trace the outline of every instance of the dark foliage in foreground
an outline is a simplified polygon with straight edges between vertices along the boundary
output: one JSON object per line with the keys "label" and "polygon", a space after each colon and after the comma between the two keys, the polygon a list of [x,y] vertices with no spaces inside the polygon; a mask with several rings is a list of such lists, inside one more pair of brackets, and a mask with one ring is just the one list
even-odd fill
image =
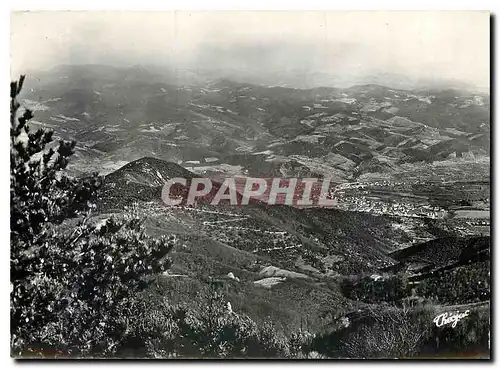
{"label": "dark foliage in foreground", "polygon": [[130,339],[123,343],[119,354],[125,357],[145,357],[168,358],[182,357],[193,358],[252,358],[265,357],[269,358],[300,357],[307,355],[307,342],[311,336],[305,333],[297,334],[287,337],[281,333],[277,332],[270,321],[260,325],[247,316],[238,312],[234,312],[222,293],[214,292],[210,296],[201,298],[198,307],[181,305],[173,306],[157,296],[153,298],[154,304],[150,298],[138,300],[134,310],[142,312],[141,319],[137,319],[131,326],[133,333],[129,334]]}
{"label": "dark foliage in foreground", "polygon": [[174,238],[162,238],[154,241],[144,234],[139,220],[134,218],[109,219],[103,224],[92,224],[87,216],[69,228],[62,222],[67,218],[83,214],[91,209],[90,198],[100,182],[96,175],[87,179],[68,178],[63,172],[76,144],[60,141],[54,150],[51,132],[40,129],[32,134],[27,123],[32,117],[31,111],[20,112],[21,108],[18,97],[24,81],[22,76],[19,82],[11,83],[11,340],[13,355],[104,355],[113,353],[127,332],[123,316],[136,293],[148,285],[145,277],[167,270],[170,260],[164,256],[172,249]]}
{"label": "dark foliage in foreground", "polygon": [[322,356],[334,358],[388,358],[429,357],[444,356],[455,357],[461,354],[485,355],[489,350],[489,330],[490,324],[488,311],[478,309],[472,310],[468,318],[459,322],[455,328],[450,325],[442,327],[436,327],[432,321],[438,312],[435,306],[429,305],[414,307],[403,306],[401,307],[387,307],[369,308],[365,311],[354,316],[342,318],[338,328],[330,333],[315,336],[309,346],[309,350],[313,350]]}

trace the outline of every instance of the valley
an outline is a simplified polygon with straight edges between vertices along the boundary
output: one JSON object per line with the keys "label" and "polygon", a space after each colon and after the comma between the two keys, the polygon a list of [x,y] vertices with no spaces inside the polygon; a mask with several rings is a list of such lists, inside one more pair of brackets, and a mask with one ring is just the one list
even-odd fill
{"label": "valley", "polygon": [[[67,172],[72,176],[84,176],[96,171],[104,176],[104,184],[95,197],[95,219],[132,213],[144,219],[147,234],[156,237],[173,233],[178,239],[170,272],[159,277],[154,291],[175,303],[189,303],[208,288],[205,280],[220,280],[233,309],[244,313],[261,322],[269,318],[284,331],[302,329],[324,335],[346,333],[338,326],[340,319],[362,320],[376,310],[387,314],[410,304],[417,311],[429,306],[438,307],[489,302],[490,274],[490,96],[456,89],[396,89],[373,84],[340,88],[326,87],[306,89],[264,86],[219,78],[195,84],[172,85],[159,71],[151,72],[139,67],[123,68],[84,65],[59,67],[28,79],[24,102],[35,111],[35,126],[54,130],[56,137],[78,142]],[[227,177],[329,178],[332,182],[329,195],[337,204],[332,208],[270,205],[257,201],[247,206],[212,205],[201,202],[194,205],[165,206],[160,197],[164,181],[177,177],[188,178],[209,177],[216,187]],[[481,319],[489,319],[488,310],[480,309]],[[478,281],[479,285],[469,286],[469,280]]]}

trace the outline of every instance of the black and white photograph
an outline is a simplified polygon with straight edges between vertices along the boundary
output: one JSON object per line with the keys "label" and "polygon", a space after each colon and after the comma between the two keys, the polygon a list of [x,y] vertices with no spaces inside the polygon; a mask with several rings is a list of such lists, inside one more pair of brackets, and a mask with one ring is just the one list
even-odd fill
{"label": "black and white photograph", "polygon": [[266,359],[299,360],[390,359],[491,359],[491,279],[490,188],[491,161],[490,41],[493,19],[490,11],[400,11],[284,10],[70,11],[10,11],[10,354],[13,359]]}

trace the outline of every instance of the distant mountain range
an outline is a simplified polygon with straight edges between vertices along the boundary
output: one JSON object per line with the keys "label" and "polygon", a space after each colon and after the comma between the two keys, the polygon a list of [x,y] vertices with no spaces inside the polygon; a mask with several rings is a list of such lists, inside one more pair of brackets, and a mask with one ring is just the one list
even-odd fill
{"label": "distant mountain range", "polygon": [[48,75],[52,74],[57,77],[64,69],[68,72],[82,68],[97,71],[107,71],[112,75],[120,71],[130,74],[154,75],[163,82],[180,86],[185,85],[199,86],[218,79],[228,79],[236,82],[254,84],[264,86],[273,86],[293,88],[308,89],[323,87],[346,88],[358,85],[376,84],[398,89],[413,90],[454,89],[465,90],[477,93],[489,93],[489,86],[477,86],[454,79],[436,79],[411,77],[403,74],[379,71],[375,70],[361,74],[336,73],[316,71],[305,69],[279,69],[262,71],[262,69],[208,68],[192,68],[164,67],[157,65],[136,65],[129,67],[114,67],[106,65],[59,65],[46,72],[32,71],[27,73],[34,75]]}
{"label": "distant mountain range", "polygon": [[150,156],[178,163],[197,172],[214,172],[259,175],[330,175],[342,182],[369,175],[391,176],[416,163],[431,163],[449,160],[458,162],[489,160],[490,132],[490,96],[457,89],[410,90],[390,88],[377,84],[359,85],[346,88],[321,87],[310,89],[262,86],[225,79],[205,80],[192,85],[178,85],[174,75],[155,69],[150,70],[140,66],[121,68],[106,66],[85,65],[81,66],[61,66],[28,78],[24,102],[35,111],[38,124],[53,129],[61,137],[78,141],[77,157],[72,168],[76,172],[94,170],[106,173],[141,157]]}

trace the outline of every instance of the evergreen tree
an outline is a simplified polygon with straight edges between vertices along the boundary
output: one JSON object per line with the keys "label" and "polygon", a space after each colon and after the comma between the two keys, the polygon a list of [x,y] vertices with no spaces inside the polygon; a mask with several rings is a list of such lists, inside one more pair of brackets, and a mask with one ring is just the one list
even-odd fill
{"label": "evergreen tree", "polygon": [[12,82],[10,87],[11,133],[11,344],[14,355],[103,355],[114,354],[129,333],[128,320],[133,313],[130,309],[134,296],[148,285],[147,277],[165,271],[171,263],[166,255],[173,247],[175,239],[167,236],[153,241],[144,232],[141,220],[130,216],[107,219],[104,224],[93,222],[90,215],[92,196],[102,181],[96,174],[84,179],[70,177],[63,172],[75,147],[75,142],[53,141],[53,132],[42,129],[32,132],[28,123],[33,116],[30,110],[22,108],[18,98],[26,78],[22,75],[18,82]]}

